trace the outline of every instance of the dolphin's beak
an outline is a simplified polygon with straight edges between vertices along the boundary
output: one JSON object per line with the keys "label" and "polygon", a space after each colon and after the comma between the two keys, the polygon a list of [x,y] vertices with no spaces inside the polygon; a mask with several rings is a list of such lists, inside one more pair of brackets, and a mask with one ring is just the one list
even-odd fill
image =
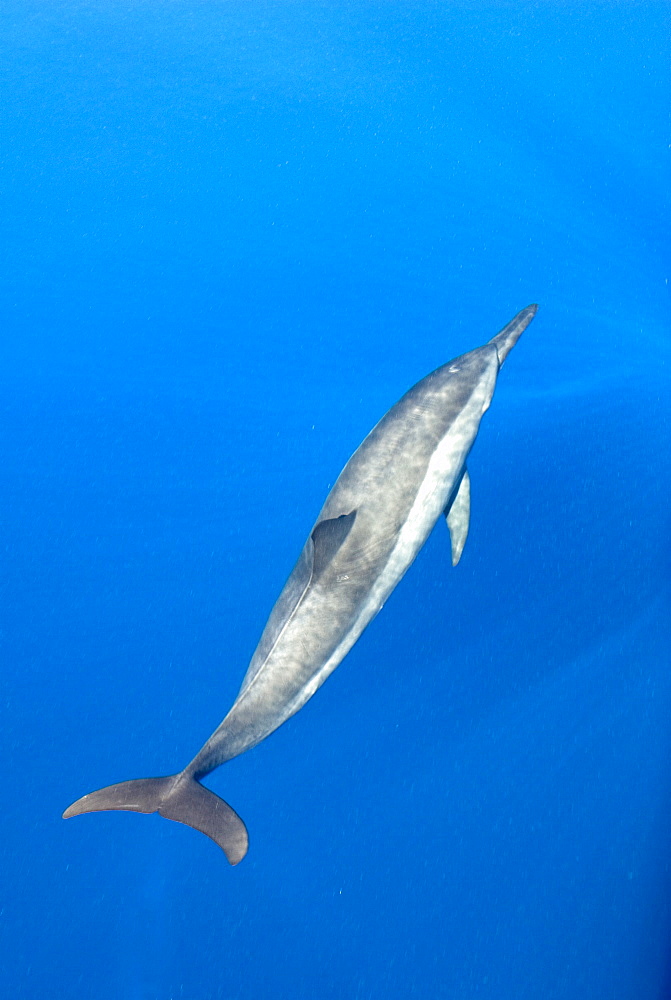
{"label": "dolphin's beak", "polygon": [[499,366],[501,366],[521,335],[534,317],[538,308],[537,304],[532,304],[527,307],[517,314],[489,343],[493,344],[496,348],[499,362]]}

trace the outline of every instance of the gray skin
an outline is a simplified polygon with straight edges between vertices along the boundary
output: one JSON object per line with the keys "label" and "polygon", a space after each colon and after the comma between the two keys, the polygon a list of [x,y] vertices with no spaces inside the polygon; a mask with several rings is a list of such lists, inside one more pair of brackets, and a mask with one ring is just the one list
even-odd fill
{"label": "gray skin", "polygon": [[66,810],[65,817],[102,809],[129,809],[160,814],[194,826],[218,842],[233,865],[246,854],[248,839],[243,822],[225,802],[198,783],[206,774],[264,740],[308,701],[348,652],[411,565],[442,512],[446,515],[452,541],[452,563],[458,562],[468,529],[470,486],[465,462],[478,432],[480,420],[490,404],[501,364],[537,311],[530,305],[488,343],[446,364],[416,384],[378,423],[347,463],[328,496],[300,556],[270,616],[234,704],[216,731],[182,772],[166,778],[136,780],[115,785],[83,797]]}

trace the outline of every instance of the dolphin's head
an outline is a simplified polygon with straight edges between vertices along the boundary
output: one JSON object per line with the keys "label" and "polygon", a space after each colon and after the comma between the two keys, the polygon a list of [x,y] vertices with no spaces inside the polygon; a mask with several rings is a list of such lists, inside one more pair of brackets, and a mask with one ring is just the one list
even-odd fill
{"label": "dolphin's head", "polygon": [[489,341],[496,349],[500,368],[510,351],[514,346],[519,338],[536,314],[538,307],[535,303],[527,307],[520,312],[493,338]]}

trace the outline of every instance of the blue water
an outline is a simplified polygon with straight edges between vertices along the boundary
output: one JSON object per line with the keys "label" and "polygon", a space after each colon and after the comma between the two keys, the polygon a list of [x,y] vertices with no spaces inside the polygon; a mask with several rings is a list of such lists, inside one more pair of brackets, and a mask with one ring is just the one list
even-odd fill
{"label": "blue water", "polygon": [[[669,276],[669,8],[665,2],[593,3],[373,3],[9,0],[2,12],[0,354],[0,653],[2,668],[1,980],[3,996],[95,1000],[388,1000],[392,998],[507,1000],[663,1000],[671,995],[671,521]],[[410,385],[440,364],[492,337],[521,307],[537,300],[540,312],[508,360],[469,463],[473,487],[471,533],[460,565],[452,570],[444,523],[345,662],[303,711],[257,749],[217,770],[208,783],[238,810],[251,831],[250,855],[234,870],[206,837],[154,817],[106,813],[63,822],[59,814],[77,796],[115,780],[174,772],[188,761],[229,709],[268,614],[331,484],[367,431]]]}

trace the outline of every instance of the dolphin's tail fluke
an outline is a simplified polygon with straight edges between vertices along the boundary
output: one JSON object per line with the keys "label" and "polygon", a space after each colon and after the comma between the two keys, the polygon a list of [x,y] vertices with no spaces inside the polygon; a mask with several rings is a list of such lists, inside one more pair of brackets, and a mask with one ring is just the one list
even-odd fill
{"label": "dolphin's tail fluke", "polygon": [[180,774],[166,777],[132,780],[109,786],[84,796],[72,804],[63,814],[63,819],[89,812],[111,810],[129,810],[148,814],[156,812],[163,817],[188,825],[205,834],[221,847],[231,865],[235,865],[243,859],[248,850],[248,835],[244,823],[228,804],[189,775]]}
{"label": "dolphin's tail fluke", "polygon": [[510,351],[536,314],[538,307],[536,304],[532,304],[521,311],[493,338],[489,341],[496,347],[500,367],[502,365]]}

